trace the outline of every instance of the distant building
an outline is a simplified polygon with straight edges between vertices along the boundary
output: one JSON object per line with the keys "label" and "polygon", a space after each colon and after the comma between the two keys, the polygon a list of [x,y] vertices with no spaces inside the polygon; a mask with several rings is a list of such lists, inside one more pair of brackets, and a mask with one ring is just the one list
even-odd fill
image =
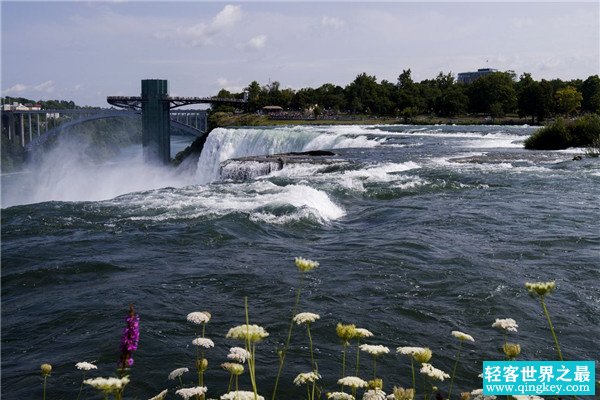
{"label": "distant building", "polygon": [[283,108],[279,106],[274,106],[268,105],[270,106],[266,106],[262,107],[262,110],[264,114],[269,114],[278,113],[283,111]]}
{"label": "distant building", "polygon": [[458,83],[469,84],[473,82],[479,78],[499,71],[491,68],[482,68],[484,69],[479,69],[475,72],[466,72],[458,73],[457,81]]}
{"label": "distant building", "polygon": [[12,104],[3,104],[3,107],[2,107],[4,111],[26,111],[37,110],[41,110],[41,104],[29,104],[29,103],[24,105],[20,103],[15,102]]}

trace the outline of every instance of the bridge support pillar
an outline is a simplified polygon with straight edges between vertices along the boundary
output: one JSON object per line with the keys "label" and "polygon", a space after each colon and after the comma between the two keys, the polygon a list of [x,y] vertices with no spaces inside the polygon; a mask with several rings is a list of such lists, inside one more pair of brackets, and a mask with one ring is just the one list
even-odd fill
{"label": "bridge support pillar", "polygon": [[20,115],[20,119],[21,137],[21,144],[23,148],[25,145],[25,130],[24,115],[22,112]]}
{"label": "bridge support pillar", "polygon": [[144,160],[147,162],[168,164],[170,161],[170,118],[169,113],[170,105],[168,101],[164,101],[168,98],[168,85],[167,80],[149,79],[151,80],[142,80],[142,139]]}

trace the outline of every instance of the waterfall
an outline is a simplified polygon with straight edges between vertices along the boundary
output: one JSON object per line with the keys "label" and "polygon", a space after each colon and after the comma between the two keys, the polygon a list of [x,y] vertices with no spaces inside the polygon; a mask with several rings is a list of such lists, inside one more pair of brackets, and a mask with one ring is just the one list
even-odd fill
{"label": "waterfall", "polygon": [[199,158],[196,176],[198,183],[202,184],[212,182],[220,179],[221,163],[232,158],[266,155],[281,153],[344,148],[371,147],[379,145],[383,139],[379,138],[372,139],[367,137],[369,129],[358,126],[322,127],[297,126],[291,127],[266,128],[262,127],[254,128],[216,128],[209,135]]}

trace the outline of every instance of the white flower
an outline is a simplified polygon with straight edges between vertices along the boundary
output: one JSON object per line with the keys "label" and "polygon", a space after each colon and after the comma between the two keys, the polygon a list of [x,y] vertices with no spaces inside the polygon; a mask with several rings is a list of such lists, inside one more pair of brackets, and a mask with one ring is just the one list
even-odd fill
{"label": "white flower", "polygon": [[193,339],[192,343],[197,346],[207,348],[212,348],[214,347],[214,343],[211,339],[198,337],[200,338]]}
{"label": "white flower", "polygon": [[355,334],[357,338],[365,338],[372,337],[373,335],[373,333],[366,329],[362,328],[356,328],[355,330]]}
{"label": "white flower", "polygon": [[241,364],[228,362],[226,363],[221,364],[221,367],[228,371],[232,374],[237,376],[241,375],[244,371],[244,366]]}
{"label": "white flower", "polygon": [[497,328],[508,331],[517,332],[518,325],[517,324],[515,320],[510,318],[506,318],[508,319],[496,319],[494,323],[493,322],[492,327]]}
{"label": "white flower", "polygon": [[265,338],[270,335],[265,329],[257,325],[251,325],[243,324],[230,329],[225,337],[232,338],[240,340],[248,340],[251,342],[256,342]]}
{"label": "white flower", "polygon": [[536,395],[513,395],[512,397],[517,400],[543,400],[545,399]]}
{"label": "white flower", "polygon": [[128,376],[123,377],[119,379],[120,378],[109,377],[111,378],[102,378],[100,377],[92,379],[86,379],[83,383],[91,386],[99,390],[106,392],[113,392],[121,389],[125,387],[130,381]]}
{"label": "white flower", "polygon": [[319,266],[318,262],[302,258],[303,257],[296,257],[295,259],[295,263],[298,269],[302,272],[307,272]]}
{"label": "white flower", "polygon": [[168,375],[168,379],[173,380],[179,377],[184,373],[189,371],[189,369],[184,367],[185,368],[179,368],[174,370]]}
{"label": "white flower", "polygon": [[389,353],[389,348],[385,346],[381,345],[373,345],[364,344],[360,345],[360,350],[368,353],[375,356],[379,356],[380,355]]}
{"label": "white flower", "polygon": [[321,318],[318,314],[307,312],[302,312],[294,316],[293,321],[297,323],[299,325],[303,323],[310,323],[314,322],[319,319]]}
{"label": "white flower", "polygon": [[249,352],[243,348],[239,347],[232,347],[231,349],[230,347],[230,352],[227,357],[230,359],[234,360],[241,363],[245,363],[247,359],[251,359],[251,355],[250,352]]}
{"label": "white flower", "polygon": [[[221,400],[254,400],[254,392],[248,391],[232,391],[230,392],[225,394],[220,397]],[[258,395],[257,398],[259,400],[264,400],[263,396]]]}
{"label": "white flower", "polygon": [[83,370],[88,371],[93,369],[97,369],[97,366],[92,363],[86,362],[79,362],[77,363],[76,364],[76,368],[80,370]]}
{"label": "white flower", "polygon": [[418,353],[422,352],[425,349],[421,347],[398,347],[397,349],[397,353],[399,353],[403,355],[408,355],[413,356]]}
{"label": "white flower", "polygon": [[[471,396],[475,396],[470,400],[496,400],[496,396],[487,396],[483,395],[483,389],[476,389],[470,392]],[[512,397],[516,397],[518,396],[514,396]]]}
{"label": "white flower", "polygon": [[309,372],[305,373],[301,373],[297,375],[297,376],[293,381],[295,385],[300,386],[308,382],[312,383],[313,382],[320,379],[321,377],[320,375],[314,372]]}
{"label": "white flower", "polygon": [[384,392],[380,389],[373,389],[375,390],[370,390],[366,391],[363,395],[363,400],[386,400],[386,393]]}
{"label": "white flower", "polygon": [[446,378],[450,378],[450,375],[446,373],[441,370],[434,367],[431,364],[427,363],[423,363],[420,372],[432,378],[442,381]]}
{"label": "white flower", "polygon": [[474,342],[474,338],[470,335],[467,334],[460,331],[452,331],[452,335],[458,339],[462,341],[467,340],[473,342]]}
{"label": "white flower", "polygon": [[339,379],[337,383],[343,385],[343,386],[347,386],[355,388],[367,387],[368,383],[360,378],[358,377],[352,376],[349,376]]}
{"label": "white flower", "polygon": [[524,283],[530,294],[543,296],[552,292],[556,287],[556,281],[550,281],[548,282],[539,282],[529,283],[531,282]]}
{"label": "white flower", "polygon": [[191,322],[195,324],[200,324],[209,322],[211,315],[209,312],[203,311],[199,311],[201,312],[193,312],[188,314],[187,317],[187,321]]}
{"label": "white flower", "polygon": [[164,400],[168,391],[167,389],[166,389],[162,391],[157,395],[149,399],[150,400]]}
{"label": "white flower", "polygon": [[354,400],[354,396],[351,395],[343,392],[329,392],[331,393],[327,393],[327,398],[333,400]]}
{"label": "white flower", "polygon": [[197,387],[187,388],[183,388],[176,391],[176,394],[181,396],[183,399],[187,400],[194,396],[200,396],[205,394],[208,388],[204,387],[198,386]]}

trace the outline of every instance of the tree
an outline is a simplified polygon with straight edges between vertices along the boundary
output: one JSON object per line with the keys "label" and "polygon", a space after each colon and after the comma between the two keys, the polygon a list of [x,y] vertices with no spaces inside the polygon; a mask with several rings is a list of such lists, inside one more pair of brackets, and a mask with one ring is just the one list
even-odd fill
{"label": "tree", "polygon": [[538,123],[540,119],[539,117],[541,113],[543,118],[543,114],[539,109],[543,108],[542,100],[542,89],[539,83],[532,79],[531,75],[528,73],[524,73],[520,78],[520,80],[517,85],[518,113],[520,117],[531,116],[531,124],[535,123],[534,117],[538,115]]}
{"label": "tree", "polygon": [[260,107],[261,87],[257,81],[252,81],[246,89],[248,92],[248,107],[249,111],[255,111],[261,108]]}
{"label": "tree", "polygon": [[370,76],[365,73],[362,73],[355,78],[355,80],[346,87],[346,98],[353,113],[362,113],[368,110],[374,111],[378,110],[379,94],[377,80],[375,76]]}
{"label": "tree", "polygon": [[581,89],[582,97],[581,110],[584,112],[600,113],[600,78],[598,75],[594,75],[587,78],[582,84]]}
{"label": "tree", "polygon": [[503,113],[513,112],[517,104],[517,98],[512,77],[509,73],[500,72],[496,72],[482,77],[474,81],[469,87],[468,93],[469,97],[471,110],[475,112],[491,114],[491,105],[496,103],[500,105]]}
{"label": "tree", "polygon": [[564,88],[559,90],[555,94],[556,108],[559,113],[566,115],[570,115],[575,114],[578,109],[580,108],[583,97],[576,89],[577,88],[570,86]]}

